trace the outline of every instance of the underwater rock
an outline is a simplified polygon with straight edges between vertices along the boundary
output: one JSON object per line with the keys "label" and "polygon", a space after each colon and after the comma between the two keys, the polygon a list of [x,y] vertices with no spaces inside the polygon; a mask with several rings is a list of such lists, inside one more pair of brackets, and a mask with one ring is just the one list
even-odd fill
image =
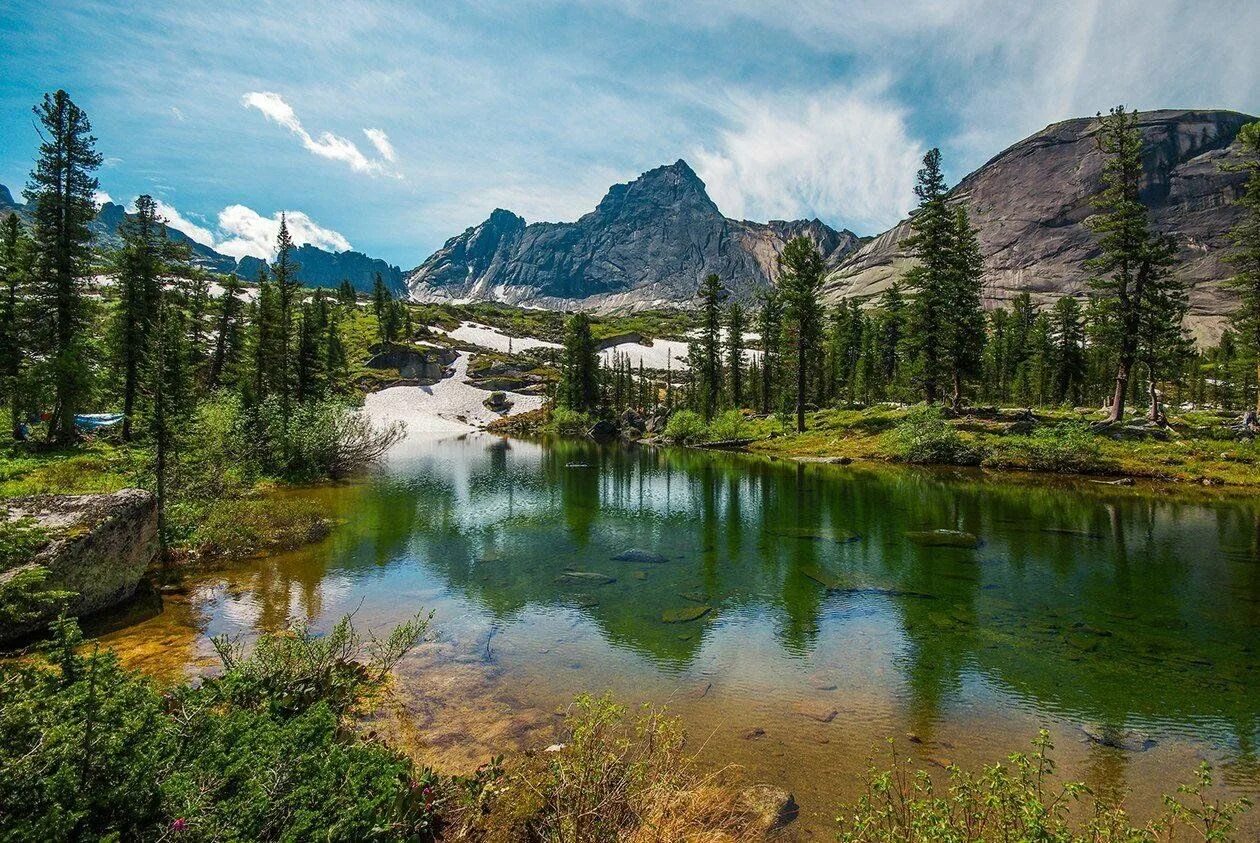
{"label": "underwater rock", "polygon": [[926,547],[944,547],[973,548],[979,546],[979,540],[976,535],[968,532],[949,529],[935,529],[924,531],[911,531],[906,533],[906,537],[916,544]]}
{"label": "underwater rock", "polygon": [[782,527],[770,531],[773,535],[804,540],[821,541],[827,541],[840,544],[844,544],[859,540],[861,536],[857,533],[845,529],[814,527]]}
{"label": "underwater rock", "polygon": [[1156,745],[1155,741],[1148,735],[1138,730],[1132,729],[1120,729],[1094,724],[1085,724],[1080,727],[1082,731],[1091,742],[1100,745],[1132,752],[1144,752]]}
{"label": "underwater rock", "polygon": [[689,606],[666,610],[662,614],[662,620],[666,623],[684,623],[694,621],[703,617],[711,611],[711,607],[706,605],[699,606]]}
{"label": "underwater rock", "polygon": [[839,714],[838,710],[826,703],[808,700],[797,703],[794,707],[794,711],[803,716],[820,723],[830,723]]}
{"label": "underwater rock", "polygon": [[811,565],[805,565],[800,568],[801,572],[810,579],[818,583],[829,590],[839,590],[844,588],[844,583],[840,578],[817,566]]}
{"label": "underwater rock", "polygon": [[758,784],[748,788],[741,793],[739,800],[742,808],[749,814],[756,818],[756,824],[764,835],[782,828],[795,820],[799,814],[799,807],[791,793],[781,788],[766,784]]}
{"label": "underwater rock", "polygon": [[621,561],[630,562],[638,564],[661,564],[667,562],[667,558],[660,554],[647,550],[636,548],[632,548],[612,557],[613,561]]}
{"label": "underwater rock", "polygon": [[559,583],[566,584],[579,584],[598,585],[609,584],[615,582],[616,578],[601,573],[580,571],[565,571],[555,580]]}

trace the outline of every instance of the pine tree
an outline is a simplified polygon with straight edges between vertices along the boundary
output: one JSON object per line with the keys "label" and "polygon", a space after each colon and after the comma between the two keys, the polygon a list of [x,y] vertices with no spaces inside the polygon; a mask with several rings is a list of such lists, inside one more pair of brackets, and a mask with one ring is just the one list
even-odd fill
{"label": "pine tree", "polygon": [[760,296],[761,304],[758,316],[758,327],[763,348],[760,384],[760,405],[762,414],[769,414],[777,404],[775,397],[776,382],[775,376],[779,362],[779,354],[782,340],[781,335],[782,309],[780,296],[776,290],[768,289]]}
{"label": "pine tree", "polygon": [[273,362],[279,357],[280,319],[280,308],[277,290],[266,267],[260,268],[258,283],[259,291],[252,333],[251,363],[253,371],[253,401],[260,404],[279,390]]}
{"label": "pine tree", "polygon": [[934,147],[925,156],[917,177],[915,191],[920,203],[910,222],[913,234],[901,243],[918,262],[906,275],[907,284],[915,291],[906,343],[919,384],[928,403],[933,403],[939,398],[941,383],[950,375],[942,355],[949,345],[948,313],[955,254],[953,247],[957,222],[945,203],[946,184],[941,169],[940,151]]}
{"label": "pine tree", "polygon": [[722,371],[721,348],[721,300],[725,292],[716,274],[709,274],[700,286],[699,293],[701,309],[701,327],[699,341],[691,345],[698,349],[698,357],[693,367],[697,391],[696,400],[697,408],[707,420],[713,417],[721,401]]}
{"label": "pine tree", "polygon": [[5,220],[0,235],[0,392],[7,406],[12,434],[15,439],[23,438],[22,415],[26,401],[24,361],[25,351],[30,345],[33,328],[27,293],[31,267],[31,242],[22,227],[16,214],[11,213]]}
{"label": "pine tree", "polygon": [[[1238,201],[1243,210],[1243,217],[1232,232],[1234,250],[1227,258],[1235,267],[1236,273],[1230,280],[1230,285],[1239,295],[1239,304],[1233,315],[1233,323],[1244,346],[1245,353],[1255,367],[1256,379],[1260,383],[1260,121],[1243,127],[1238,136],[1238,141],[1248,160],[1237,167],[1249,174],[1243,194]],[[1260,390],[1257,390],[1256,409],[1260,413]]]}
{"label": "pine tree", "polygon": [[90,274],[91,232],[88,226],[96,214],[93,197],[100,184],[91,173],[101,165],[102,157],[96,150],[88,116],[60,89],[53,94],[46,94],[34,112],[43,128],[39,159],[23,195],[33,205],[34,291],[44,328],[40,350],[47,358],[55,399],[54,418],[50,426],[49,435],[68,442],[76,438],[75,418],[88,391],[89,370],[85,344],[86,316],[83,292],[84,279]]}
{"label": "pine tree", "polygon": [[179,435],[192,413],[192,371],[187,329],[187,315],[179,306],[172,291],[160,291],[155,309],[152,345],[145,359],[146,428],[153,445],[158,540],[164,556],[169,539],[166,516],[169,494],[170,470],[176,458]]}
{"label": "pine tree", "polygon": [[779,292],[783,297],[786,346],[791,356],[795,379],[795,411],[797,432],[805,432],[805,407],[810,366],[817,352],[821,336],[822,314],[819,296],[825,271],[824,261],[815,244],[808,237],[798,236],[787,243],[779,257]]}
{"label": "pine tree", "polygon": [[281,416],[286,426],[291,416],[291,405],[296,389],[294,365],[294,321],[297,292],[300,283],[297,274],[299,267],[292,259],[293,242],[288,232],[286,216],[282,213],[281,223],[277,238],[277,256],[270,268],[275,287],[277,310],[275,345],[277,353],[275,360],[276,372],[276,391],[280,400]]}
{"label": "pine tree", "polygon": [[1173,276],[1171,270],[1176,262],[1176,242],[1169,236],[1152,236],[1147,246],[1140,271],[1145,273],[1140,318],[1137,324],[1136,361],[1145,365],[1148,376],[1148,419],[1153,422],[1166,422],[1159,400],[1158,383],[1181,371],[1193,352],[1193,343],[1182,326],[1188,309],[1188,291],[1184,283]]}
{"label": "pine tree", "polygon": [[353,286],[348,279],[343,279],[338,289],[338,302],[343,305],[350,306],[356,304],[357,295]]}
{"label": "pine tree", "polygon": [[570,316],[565,326],[561,384],[559,390],[560,405],[582,413],[595,409],[600,402],[600,360],[591,333],[589,317],[583,312],[579,311]]}
{"label": "pine tree", "polygon": [[901,372],[901,356],[906,327],[906,307],[899,283],[894,282],[882,295],[877,305],[879,315],[878,322],[876,346],[878,350],[877,361],[879,380],[885,389],[896,384]]}
{"label": "pine tree", "polygon": [[233,273],[226,277],[223,283],[223,292],[219,299],[215,342],[208,379],[209,389],[215,389],[222,385],[236,385],[239,375],[238,370],[242,352],[242,319],[244,307],[239,296],[243,288],[237,275]]}
{"label": "pine tree", "polygon": [[115,349],[122,375],[123,408],[122,439],[131,442],[142,366],[149,349],[152,327],[157,315],[157,309],[166,262],[168,241],[151,196],[143,195],[136,199],[136,212],[120,227],[123,244],[114,258],[114,271],[118,284],[119,300],[115,315],[113,335]]}
{"label": "pine tree", "polygon": [[727,311],[727,352],[728,386],[729,399],[732,406],[738,408],[744,404],[744,365],[745,347],[744,334],[746,326],[746,318],[743,306],[737,301],[733,301]]}
{"label": "pine tree", "polygon": [[952,385],[951,407],[956,412],[961,409],[963,381],[980,373],[982,367],[985,338],[985,320],[982,301],[982,284],[983,260],[976,232],[970,225],[966,209],[961,205],[954,208],[949,258],[950,270],[943,314],[946,321],[943,332],[945,343],[942,353],[942,362],[951,375]]}
{"label": "pine tree", "polygon": [[1085,331],[1079,302],[1073,296],[1063,296],[1054,305],[1051,316],[1054,347],[1054,377],[1053,398],[1056,403],[1067,401],[1077,405],[1081,402],[1086,374],[1085,345]]}
{"label": "pine tree", "polygon": [[[1142,137],[1137,125],[1137,113],[1118,106],[1102,119],[1097,141],[1099,149],[1108,157],[1103,170],[1104,188],[1095,201],[1101,212],[1090,219],[1090,226],[1098,236],[1102,254],[1086,264],[1098,274],[1090,281],[1099,313],[1094,335],[1111,353],[1115,367],[1115,384],[1108,421],[1121,422],[1134,365],[1144,342],[1174,329],[1167,321],[1176,317],[1176,283],[1168,270],[1173,256],[1165,239],[1151,234],[1147,211],[1139,195],[1142,172]],[[1159,415],[1152,384],[1153,415]]]}

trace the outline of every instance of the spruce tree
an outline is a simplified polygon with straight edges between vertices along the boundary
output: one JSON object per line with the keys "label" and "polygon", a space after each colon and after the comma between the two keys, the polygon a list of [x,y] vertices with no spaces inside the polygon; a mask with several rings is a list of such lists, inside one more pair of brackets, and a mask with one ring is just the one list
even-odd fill
{"label": "spruce tree", "polygon": [[1176,262],[1176,242],[1169,236],[1152,236],[1147,245],[1140,272],[1145,274],[1140,317],[1137,326],[1136,361],[1145,366],[1148,378],[1148,420],[1161,423],[1166,421],[1159,400],[1158,383],[1177,376],[1193,352],[1193,343],[1186,332],[1183,324],[1188,308],[1188,291],[1184,283],[1171,274]]}
{"label": "spruce tree", "polygon": [[905,301],[899,283],[895,282],[881,295],[877,305],[878,321],[876,345],[878,358],[877,362],[879,379],[885,390],[896,385],[901,372],[901,360],[907,320]]}
{"label": "spruce tree", "polygon": [[956,412],[962,408],[962,387],[964,380],[979,374],[982,366],[985,337],[985,320],[982,301],[982,283],[983,261],[976,231],[970,225],[966,209],[960,205],[954,208],[949,260],[950,269],[942,316],[946,321],[943,332],[942,362],[951,375],[952,385],[951,407]]}
{"label": "spruce tree", "polygon": [[299,267],[292,259],[293,243],[288,231],[286,218],[283,212],[277,239],[277,255],[271,266],[276,298],[276,333],[274,340],[277,355],[274,362],[276,369],[276,391],[280,401],[281,417],[287,427],[291,415],[291,406],[296,388],[294,357],[295,353],[294,322],[297,292],[300,283],[297,274]]}
{"label": "spruce tree", "polygon": [[113,260],[119,298],[114,321],[113,339],[122,379],[123,405],[122,439],[131,442],[142,366],[149,349],[152,327],[157,316],[157,308],[165,271],[168,239],[156,211],[156,205],[149,195],[137,197],[135,214],[127,219],[121,229],[123,244]]}
{"label": "spruce tree", "polygon": [[744,369],[745,345],[744,334],[746,326],[746,318],[743,306],[737,301],[733,301],[727,311],[727,357],[729,399],[732,406],[738,408],[744,404]]}
{"label": "spruce tree", "polygon": [[87,116],[62,89],[50,94],[33,110],[42,128],[39,159],[22,194],[33,207],[33,237],[34,243],[33,290],[43,325],[40,350],[46,359],[55,399],[49,435],[67,443],[76,437],[75,418],[87,394],[90,371],[85,347],[86,313],[82,286],[90,274],[92,253],[90,224],[96,214],[93,197],[100,184],[92,174],[102,163]]}
{"label": "spruce tree", "polygon": [[717,274],[709,274],[700,286],[701,324],[699,341],[691,344],[698,349],[697,359],[692,368],[696,381],[697,394],[696,398],[697,408],[706,419],[712,419],[721,400],[722,371],[721,348],[721,302],[724,291]]}
{"label": "spruce tree", "polygon": [[350,306],[355,304],[357,296],[355,289],[348,279],[343,279],[338,289],[338,302],[343,305]]}
{"label": "spruce tree", "polygon": [[0,238],[0,392],[7,407],[12,434],[15,439],[22,438],[22,416],[26,401],[24,359],[31,342],[33,326],[27,293],[31,266],[31,243],[14,212],[5,218]]}
{"label": "spruce tree", "polygon": [[1084,379],[1086,375],[1085,344],[1085,331],[1079,302],[1073,296],[1063,296],[1054,305],[1051,314],[1054,353],[1053,398],[1056,403],[1069,402],[1077,405],[1082,399]]}
{"label": "spruce tree", "polygon": [[781,346],[782,308],[780,295],[773,289],[768,289],[760,295],[761,304],[758,315],[758,328],[761,338],[763,351],[760,372],[760,405],[762,414],[769,414],[776,405],[775,394],[777,385],[776,378]]}
{"label": "spruce tree", "polygon": [[935,403],[939,397],[942,382],[950,376],[943,353],[950,345],[948,315],[955,256],[953,246],[957,221],[945,203],[946,184],[941,169],[941,157],[938,149],[933,148],[924,156],[922,168],[918,171],[915,192],[920,204],[909,222],[913,234],[901,243],[917,262],[906,274],[907,285],[915,291],[906,343],[918,382],[928,403]]}
{"label": "spruce tree", "polygon": [[798,236],[787,243],[779,257],[779,291],[783,298],[784,334],[795,377],[795,399],[794,404],[797,432],[805,432],[805,408],[810,368],[818,351],[822,326],[822,313],[819,297],[825,272],[825,263],[815,244],[808,237]]}
{"label": "spruce tree", "polygon": [[222,385],[232,385],[236,383],[242,350],[242,319],[244,307],[239,295],[243,288],[237,275],[233,272],[224,279],[223,292],[219,298],[215,341],[208,380],[209,389],[215,389]]}
{"label": "spruce tree", "polygon": [[559,390],[560,405],[580,413],[596,409],[600,400],[600,361],[591,332],[589,317],[584,312],[578,311],[568,318],[565,326],[561,384]]}
{"label": "spruce tree", "polygon": [[[1243,344],[1245,353],[1255,368],[1256,380],[1260,383],[1260,122],[1244,125],[1237,138],[1247,160],[1238,167],[1248,174],[1248,179],[1238,204],[1242,206],[1243,216],[1232,232],[1234,250],[1227,258],[1237,270],[1230,280],[1230,285],[1239,295],[1239,304],[1233,315],[1233,323]],[[1260,413],[1260,390],[1256,391],[1256,410]]]}

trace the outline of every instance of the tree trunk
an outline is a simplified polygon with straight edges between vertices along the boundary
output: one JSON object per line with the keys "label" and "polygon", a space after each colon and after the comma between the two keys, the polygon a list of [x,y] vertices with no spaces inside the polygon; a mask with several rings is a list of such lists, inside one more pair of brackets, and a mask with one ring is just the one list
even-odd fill
{"label": "tree trunk", "polygon": [[1108,421],[1112,423],[1118,423],[1123,420],[1125,400],[1127,395],[1128,385],[1132,363],[1126,360],[1121,360],[1117,370],[1115,381],[1116,385],[1113,397]]}
{"label": "tree trunk", "polygon": [[[1260,388],[1258,388],[1256,392],[1256,410],[1258,415],[1260,415]],[[1256,367],[1256,380],[1257,384],[1260,384],[1260,359],[1258,357]],[[1245,389],[1245,383],[1244,385],[1244,391]]]}
{"label": "tree trunk", "polygon": [[1149,399],[1149,408],[1148,419],[1153,423],[1160,423],[1163,419],[1163,415],[1160,409],[1158,392],[1155,378],[1153,374],[1149,381],[1149,387],[1148,391]]}
{"label": "tree trunk", "polygon": [[798,353],[797,368],[796,411],[797,433],[805,432],[805,412],[804,407],[807,378],[806,373],[806,352],[803,338],[798,338],[799,349]]}
{"label": "tree trunk", "polygon": [[961,411],[962,406],[961,378],[959,373],[956,369],[953,374],[953,391],[951,403],[951,409],[956,413]]}

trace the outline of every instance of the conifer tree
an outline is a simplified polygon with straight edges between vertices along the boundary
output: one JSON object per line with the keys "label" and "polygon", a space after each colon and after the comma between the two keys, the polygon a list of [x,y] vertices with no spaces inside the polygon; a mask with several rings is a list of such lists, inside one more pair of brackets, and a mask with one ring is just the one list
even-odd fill
{"label": "conifer tree", "polygon": [[[1142,174],[1142,137],[1137,125],[1137,114],[1119,105],[1103,118],[1096,142],[1107,159],[1103,172],[1103,189],[1095,201],[1101,212],[1090,219],[1090,226],[1099,237],[1101,255],[1086,264],[1098,273],[1091,281],[1098,317],[1095,334],[1104,347],[1110,351],[1115,368],[1114,386],[1108,422],[1122,422],[1133,369],[1144,342],[1179,328],[1168,321],[1177,317],[1177,283],[1168,270],[1173,256],[1168,241],[1151,233],[1147,212],[1139,193]],[[1152,384],[1153,415],[1159,415]]]}
{"label": "conifer tree", "polygon": [[917,380],[928,403],[934,403],[939,397],[942,383],[949,375],[942,353],[950,346],[948,315],[955,255],[952,247],[956,232],[956,221],[945,202],[946,185],[941,169],[941,157],[938,149],[932,148],[924,157],[923,166],[918,172],[915,190],[919,205],[910,222],[913,234],[901,243],[918,262],[906,275],[907,284],[915,291],[906,345],[912,360]]}
{"label": "conifer tree", "polygon": [[151,196],[143,195],[136,199],[136,211],[121,227],[122,245],[114,259],[114,271],[118,284],[119,300],[115,315],[113,335],[115,349],[122,375],[123,408],[122,437],[124,441],[132,441],[134,420],[143,362],[148,352],[168,255],[168,240]]}
{"label": "conifer tree", "polygon": [[[1256,380],[1260,383],[1260,122],[1244,125],[1237,138],[1247,160],[1237,167],[1249,175],[1239,202],[1244,214],[1232,233],[1234,249],[1227,259],[1233,263],[1236,271],[1230,280],[1230,285],[1239,295],[1239,304],[1233,315],[1233,323],[1247,355],[1255,369]],[[1256,410],[1260,413],[1260,390],[1256,390]]]}
{"label": "conifer tree", "polygon": [[691,344],[698,352],[692,365],[693,375],[696,380],[695,408],[707,419],[712,419],[721,400],[722,372],[721,347],[721,314],[720,305],[724,290],[717,274],[708,274],[699,288],[701,311],[701,327],[699,341]]}
{"label": "conifer tree", "polygon": [[34,243],[33,292],[41,314],[42,335],[39,349],[46,358],[55,399],[49,435],[67,443],[76,437],[75,418],[88,391],[89,369],[86,351],[86,311],[83,293],[84,280],[90,274],[91,232],[88,226],[96,214],[93,198],[99,185],[92,173],[102,164],[87,116],[62,89],[50,94],[33,110],[42,128],[39,158],[23,195],[33,207],[33,237]]}
{"label": "conifer tree", "polygon": [[729,399],[732,406],[738,408],[744,404],[744,358],[745,347],[744,334],[746,326],[746,318],[743,306],[737,301],[733,301],[727,310],[727,358]]}
{"label": "conifer tree", "polygon": [[584,312],[578,311],[568,318],[565,326],[561,384],[559,390],[559,398],[562,406],[580,412],[590,411],[598,406],[600,399],[600,361],[591,332],[589,317]]}
{"label": "conifer tree", "polygon": [[338,302],[343,305],[350,306],[354,305],[357,299],[357,295],[355,290],[349,279],[343,279],[338,289]]}
{"label": "conifer tree", "polygon": [[258,282],[259,291],[252,333],[251,363],[253,372],[253,401],[260,404],[277,391],[277,381],[273,366],[279,354],[278,344],[280,335],[280,311],[277,290],[266,267],[260,268]]}
{"label": "conifer tree", "polygon": [[209,389],[215,389],[222,385],[232,385],[237,382],[242,350],[242,320],[244,308],[239,296],[243,288],[237,275],[233,273],[226,277],[223,283],[223,292],[219,298],[215,342],[208,379]]}
{"label": "conifer tree", "polygon": [[31,242],[22,227],[16,214],[11,213],[4,221],[0,237],[0,392],[8,409],[10,428],[15,439],[22,438],[22,415],[26,401],[25,390],[25,353],[31,342],[33,327],[27,294],[31,265]]}
{"label": "conifer tree", "polygon": [[897,383],[901,370],[901,356],[906,326],[906,307],[899,283],[894,282],[882,295],[877,305],[877,309],[879,313],[876,346],[878,350],[878,373],[880,382],[887,388]]}
{"label": "conifer tree", "polygon": [[169,541],[166,514],[169,495],[170,471],[175,460],[180,430],[190,416],[193,396],[191,365],[186,312],[180,307],[173,291],[160,290],[155,309],[152,346],[145,358],[146,429],[153,445],[153,464],[159,543],[164,555]]}
{"label": "conifer tree", "polygon": [[1051,316],[1053,327],[1052,332],[1054,344],[1054,381],[1053,398],[1057,404],[1066,401],[1076,404],[1081,402],[1086,369],[1084,348],[1085,340],[1085,331],[1079,302],[1073,296],[1063,296],[1054,305]]}
{"label": "conifer tree", "polygon": [[798,236],[787,243],[779,257],[779,291],[783,298],[784,334],[795,377],[795,411],[797,432],[805,431],[805,407],[811,363],[817,353],[821,338],[822,316],[819,295],[825,271],[824,261],[815,244],[808,237]]}
{"label": "conifer tree", "polygon": [[296,387],[294,365],[295,344],[294,339],[294,321],[299,281],[297,274],[299,267],[292,259],[293,243],[288,231],[286,217],[282,211],[280,228],[277,237],[277,254],[271,268],[276,298],[276,334],[274,341],[277,354],[274,364],[276,368],[276,391],[280,401],[281,417],[287,427],[291,415],[291,406]]}
{"label": "conifer tree", "polygon": [[963,380],[980,374],[985,340],[985,320],[982,301],[982,284],[983,260],[976,232],[970,224],[965,207],[959,205],[954,208],[949,260],[950,268],[943,315],[946,321],[944,334],[943,362],[952,379],[951,407],[956,412],[961,409]]}
{"label": "conifer tree", "polygon": [[781,297],[775,289],[771,288],[762,293],[760,298],[761,304],[758,315],[758,326],[763,348],[760,383],[761,412],[768,415],[777,404],[775,400],[776,376],[781,345],[782,310]]}

